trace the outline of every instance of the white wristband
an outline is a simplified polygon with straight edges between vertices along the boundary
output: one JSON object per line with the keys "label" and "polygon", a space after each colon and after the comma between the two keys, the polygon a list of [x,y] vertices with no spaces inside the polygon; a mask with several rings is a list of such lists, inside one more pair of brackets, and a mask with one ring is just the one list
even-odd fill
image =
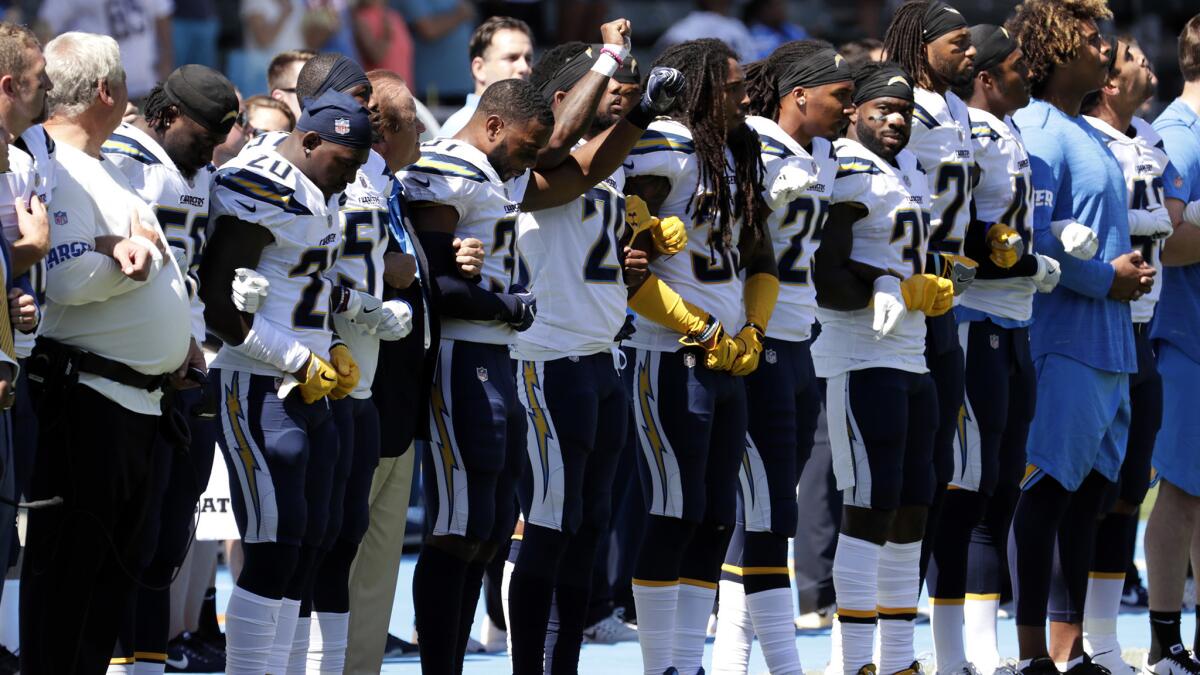
{"label": "white wristband", "polygon": [[596,62],[592,67],[591,71],[599,73],[605,77],[612,77],[620,66],[620,64],[613,56],[606,52],[602,52]]}
{"label": "white wristband", "polygon": [[266,363],[288,374],[298,371],[308,363],[311,353],[309,349],[297,341],[289,339],[260,315],[255,315],[254,323],[242,343],[230,348],[256,360]]}

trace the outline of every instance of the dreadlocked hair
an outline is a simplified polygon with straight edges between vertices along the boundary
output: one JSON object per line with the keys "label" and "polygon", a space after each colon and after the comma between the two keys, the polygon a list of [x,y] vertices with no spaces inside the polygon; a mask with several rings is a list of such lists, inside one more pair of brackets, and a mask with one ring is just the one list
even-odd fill
{"label": "dreadlocked hair", "polygon": [[166,94],[163,86],[160,84],[155,86],[143,100],[141,105],[143,118],[151,128],[160,133],[164,132],[178,116],[179,112],[177,107],[170,100]]}
{"label": "dreadlocked hair", "polygon": [[1032,95],[1041,98],[1055,66],[1073,60],[1084,44],[1082,22],[1107,20],[1112,16],[1105,0],[1028,0],[1017,6],[1006,26],[1021,48],[1028,69]]}
{"label": "dreadlocked hair", "polygon": [[886,58],[897,63],[915,78],[917,86],[927,87],[931,84],[930,68],[927,58],[923,34],[924,28],[924,18],[929,3],[925,0],[910,0],[896,10],[891,23],[884,38],[884,47]]}
{"label": "dreadlocked hair", "polygon": [[805,58],[814,53],[823,49],[831,49],[832,45],[826,42],[817,40],[802,40],[784,43],[764,59],[748,64],[745,68],[747,90],[750,101],[748,110],[749,114],[777,120],[779,111],[780,99],[775,82],[777,74],[791,62]]}
{"label": "dreadlocked hair", "polygon": [[[729,59],[737,60],[737,54],[721,40],[708,38],[684,42],[669,48],[661,54],[653,65],[677,68],[686,78],[686,89],[667,112],[669,117],[683,124],[690,130],[699,163],[698,187],[703,185],[712,193],[710,198],[693,198],[687,212],[694,220],[711,219],[720,235],[716,243],[722,251],[731,250],[734,240],[733,223],[740,218],[752,244],[759,236],[764,237],[768,210],[761,200],[762,176],[761,146],[758,134],[743,122],[732,129],[727,129],[724,117],[724,99]],[[725,148],[733,155],[737,200],[725,177],[727,165]]]}

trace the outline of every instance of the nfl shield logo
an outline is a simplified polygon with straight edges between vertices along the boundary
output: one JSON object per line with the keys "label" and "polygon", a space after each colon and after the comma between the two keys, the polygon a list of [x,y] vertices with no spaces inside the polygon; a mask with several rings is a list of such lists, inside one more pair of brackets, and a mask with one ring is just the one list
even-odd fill
{"label": "nfl shield logo", "polygon": [[61,226],[66,225],[67,221],[67,216],[65,211],[56,211],[53,215],[55,225]]}
{"label": "nfl shield logo", "polygon": [[489,375],[488,371],[486,367],[477,367],[476,370],[477,377],[480,382],[487,382],[489,379]]}
{"label": "nfl shield logo", "polygon": [[999,347],[999,335],[989,335],[989,345],[993,350],[997,350]]}
{"label": "nfl shield logo", "polygon": [[910,176],[905,175],[904,177],[903,175],[903,180],[904,184],[908,187],[911,187],[911,181],[909,177]]}
{"label": "nfl shield logo", "polygon": [[334,120],[334,131],[340,135],[347,135],[350,131],[350,120],[347,118],[343,118],[339,117]]}
{"label": "nfl shield logo", "polygon": [[767,349],[765,352],[765,359],[768,364],[777,364],[777,354],[775,350],[771,349]]}
{"label": "nfl shield logo", "polygon": [[684,356],[684,363],[685,367],[689,368],[694,368],[696,364],[696,358],[694,354],[690,353],[686,353]]}

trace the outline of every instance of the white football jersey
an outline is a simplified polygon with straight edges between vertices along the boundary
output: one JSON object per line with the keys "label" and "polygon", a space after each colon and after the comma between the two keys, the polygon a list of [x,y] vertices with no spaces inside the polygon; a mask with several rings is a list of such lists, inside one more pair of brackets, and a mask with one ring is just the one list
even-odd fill
{"label": "white football jersey", "polygon": [[[53,193],[57,163],[55,159],[54,142],[40,125],[34,125],[8,145],[9,172],[2,175],[4,179],[0,184],[0,217],[4,235],[10,244],[20,239],[21,235],[18,224],[15,203],[18,198],[28,207],[33,195],[39,196],[44,204],[48,204]],[[32,266],[28,272],[30,283],[40,303],[44,301],[45,287],[45,264],[44,259]],[[29,357],[36,341],[36,331],[29,334],[14,330],[14,346],[18,358]]]}
{"label": "white football jersey", "polygon": [[614,338],[623,326],[626,314],[627,294],[619,259],[619,242],[625,222],[624,172],[619,170],[569,204],[519,215],[517,229],[517,244],[521,261],[529,275],[529,289],[537,298],[537,317],[531,329],[517,334],[513,352],[515,357],[526,360],[548,360],[569,356],[585,356],[614,348]]}
{"label": "white football jersey", "polygon": [[930,196],[931,232],[929,242],[929,249],[956,254],[962,254],[962,244],[970,217],[970,203],[972,196],[970,169],[974,161],[968,109],[961,99],[951,92],[942,95],[917,87],[914,91],[915,100],[911,136],[906,149],[913,153],[926,171]]}
{"label": "white football jersey", "polygon": [[[969,108],[974,158],[981,176],[973,192],[978,220],[988,224],[1003,223],[1016,230],[1022,238],[1027,252],[1032,254],[1034,244],[1032,230],[1033,197],[1030,159],[1019,133],[1010,117],[1001,120],[985,110]],[[976,279],[961,299],[962,306],[1014,321],[1029,321],[1032,316],[1032,300],[1037,288],[1029,277],[1003,279]]]}
{"label": "white football jersey", "polygon": [[[1120,164],[1126,183],[1130,210],[1145,210],[1165,207],[1163,175],[1170,161],[1162,145],[1162,139],[1149,123],[1138,117],[1133,117],[1130,131],[1133,136],[1118,131],[1102,120],[1089,116],[1083,116],[1091,125],[1105,136],[1108,147]],[[1145,323],[1151,320],[1162,290],[1161,277],[1149,292],[1131,303],[1131,312],[1134,323]],[[1162,274],[1161,255],[1162,241],[1142,236],[1131,236],[1132,244],[1141,251],[1145,260],[1155,267]]]}
{"label": "white football jersey", "polygon": [[[690,132],[683,124],[668,120],[655,120],[636,144],[624,164],[627,179],[644,175],[668,178],[670,191],[656,216],[663,218],[676,215],[685,223],[688,235],[687,250],[673,256],[661,256],[651,262],[650,271],[685,299],[716,317],[729,333],[735,333],[744,325],[743,283],[738,272],[739,262],[736,246],[720,252],[714,210],[703,206],[692,209],[693,201],[707,201],[710,190],[699,182],[700,167]],[[680,334],[651,321],[638,321],[637,330],[627,343],[642,350],[675,352],[679,347]],[[727,171],[725,178],[734,190],[733,156],[726,149]],[[741,223],[734,223],[734,233],[738,232]]]}
{"label": "white football jersey", "polygon": [[[359,170],[355,180],[344,191],[345,201],[339,212],[342,234],[341,252],[333,268],[333,275],[339,285],[362,290],[382,300],[384,259],[388,241],[389,217],[387,199],[391,192],[392,178],[385,161],[377,152],[371,151],[368,160]],[[360,377],[356,389],[349,395],[355,398],[369,398],[378,362],[379,338],[368,334],[335,314],[335,326],[339,335],[349,348],[360,370]]]}
{"label": "white football jersey", "polygon": [[[849,139],[840,139],[833,144],[840,163],[831,203],[858,203],[867,209],[867,214],[853,224],[852,260],[894,272],[903,279],[923,272],[930,219],[928,208],[929,196],[926,176],[915,156],[906,150],[899,152],[894,165],[879,157],[857,142]],[[881,367],[921,373],[927,372],[925,357],[925,314],[910,310],[889,335],[879,340],[872,327],[874,312],[870,307],[859,310],[841,311],[818,308],[816,313],[822,329],[811,350],[817,377],[829,378],[848,371]]]}
{"label": "white football jersey", "polygon": [[[485,154],[466,142],[450,138],[441,138],[421,144],[421,159],[397,175],[404,188],[408,203],[425,202],[453,206],[459,215],[455,236],[463,239],[473,237],[483,242],[485,254],[481,283],[492,292],[507,292],[512,283],[522,280],[515,244],[517,223],[520,207],[529,178],[529,172],[507,181],[501,181]],[[481,321],[441,317],[442,337],[488,344],[512,344],[516,332],[504,321]]]}
{"label": "white football jersey", "polygon": [[[322,358],[328,359],[332,330],[329,314],[330,292],[333,282],[327,277],[341,247],[341,229],[338,224],[339,193],[326,200],[321,191],[298,169],[275,151],[273,144],[262,144],[244,150],[217,171],[212,192],[210,217],[214,220],[226,215],[261,226],[271,233],[274,240],[263,249],[256,270],[270,281],[270,291],[257,313],[256,320],[268,320],[281,334],[300,343]],[[274,367],[223,345],[212,366],[280,377],[282,373]]]}
{"label": "white football jersey", "polygon": [[766,332],[769,337],[792,341],[804,341],[810,337],[816,309],[816,293],[810,277],[811,259],[820,239],[820,233],[827,216],[838,166],[832,144],[824,138],[813,138],[810,154],[774,122],[763,117],[751,116],[745,121],[759,133],[763,149],[762,157],[768,176],[779,163],[796,163],[806,172],[817,177],[815,182],[786,208],[770,213],[768,224],[779,270],[780,292]]}
{"label": "white football jersey", "polygon": [[198,269],[208,234],[208,203],[215,168],[211,164],[199,170],[190,180],[184,177],[166,151],[155,140],[133,125],[123,123],[102,146],[102,154],[125,175],[136,192],[155,212],[170,247],[181,250],[191,308],[193,338],[200,344],[205,340],[204,306],[198,295]]}

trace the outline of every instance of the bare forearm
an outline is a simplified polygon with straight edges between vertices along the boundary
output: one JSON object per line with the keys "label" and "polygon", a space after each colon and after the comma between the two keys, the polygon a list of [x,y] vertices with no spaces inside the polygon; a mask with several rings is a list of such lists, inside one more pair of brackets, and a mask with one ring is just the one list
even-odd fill
{"label": "bare forearm", "polygon": [[576,142],[585,135],[591,124],[600,100],[607,88],[609,78],[598,72],[590,71],[571,90],[555,110],[555,125],[550,142],[538,155],[537,169],[548,169],[559,165],[569,156]]}

